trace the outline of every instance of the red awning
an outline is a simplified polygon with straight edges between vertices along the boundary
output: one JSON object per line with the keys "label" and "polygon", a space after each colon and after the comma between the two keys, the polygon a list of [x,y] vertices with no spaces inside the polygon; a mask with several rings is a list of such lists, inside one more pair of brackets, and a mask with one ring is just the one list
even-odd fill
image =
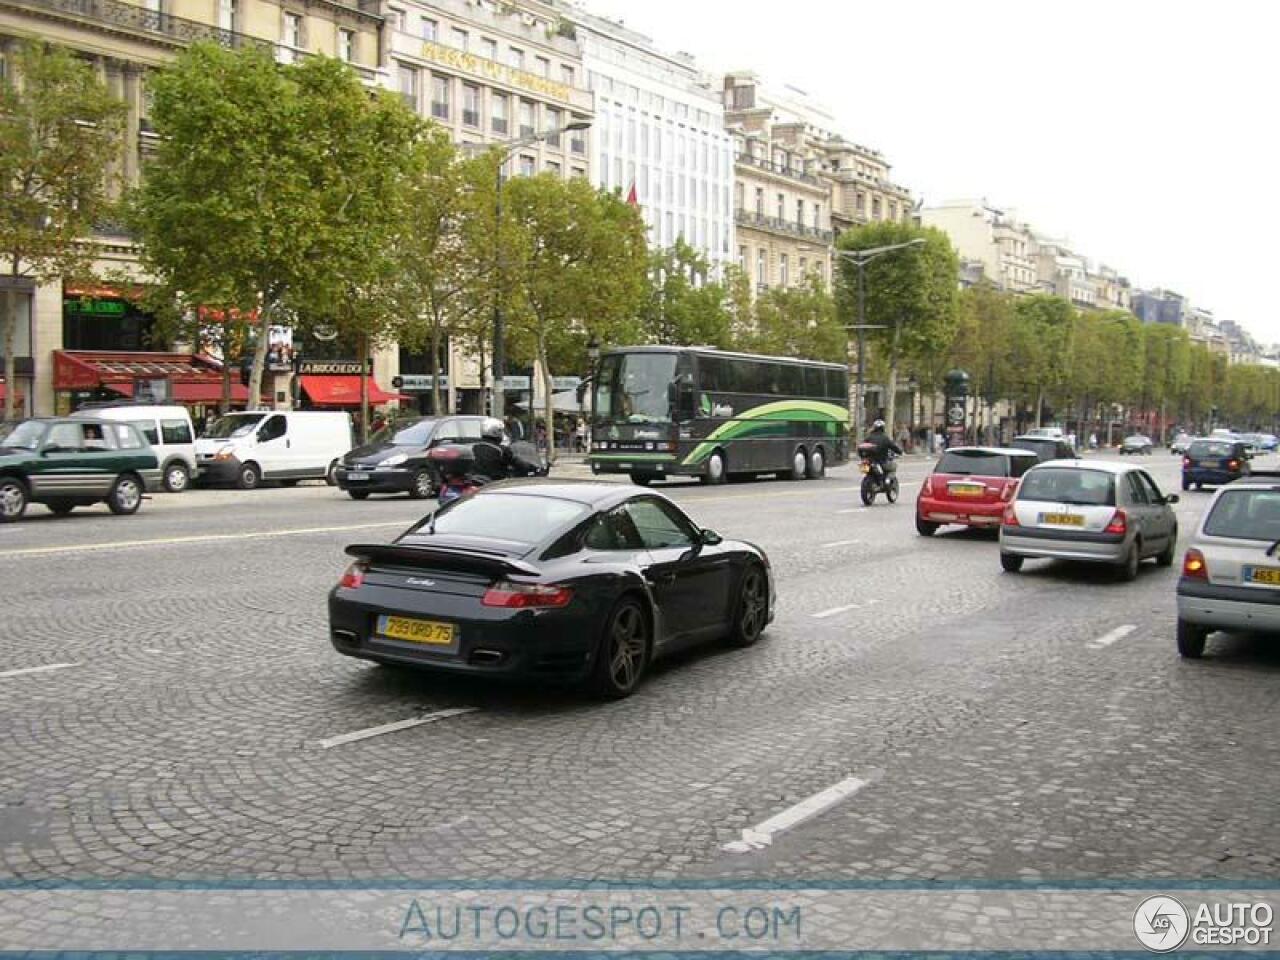
{"label": "red awning", "polygon": [[[203,356],[177,353],[134,352],[54,351],[54,388],[61,390],[91,390],[103,387],[126,396],[133,396],[134,379],[164,379],[169,381],[173,400],[182,403],[215,403],[221,399],[222,368],[218,363]],[[248,401],[248,392],[236,376],[231,383],[231,401],[243,404]]]}
{"label": "red awning", "polygon": [[[300,380],[302,390],[306,392],[312,403],[318,406],[360,406],[360,376],[354,375],[301,375]],[[368,399],[370,404],[381,404],[408,399],[404,396],[383,391],[372,378],[368,378]]]}

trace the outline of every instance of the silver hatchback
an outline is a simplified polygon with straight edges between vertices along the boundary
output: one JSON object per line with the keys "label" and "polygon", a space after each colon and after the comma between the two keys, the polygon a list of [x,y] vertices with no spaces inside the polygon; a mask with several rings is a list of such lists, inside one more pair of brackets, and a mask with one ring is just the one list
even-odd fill
{"label": "silver hatchback", "polygon": [[1018,572],[1027,558],[1046,558],[1111,564],[1125,581],[1136,578],[1140,561],[1153,556],[1161,566],[1173,565],[1178,533],[1176,517],[1170,505],[1178,501],[1178,495],[1164,495],[1149,474],[1141,468],[1103,461],[1059,460],[1038,465],[1025,474],[1014,500],[1006,507],[1000,529],[1000,561],[1005,572]]}

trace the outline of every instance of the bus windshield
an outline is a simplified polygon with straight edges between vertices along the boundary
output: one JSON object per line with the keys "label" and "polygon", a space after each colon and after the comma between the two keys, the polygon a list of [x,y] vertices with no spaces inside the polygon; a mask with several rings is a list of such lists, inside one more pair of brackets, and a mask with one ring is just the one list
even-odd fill
{"label": "bus windshield", "polygon": [[603,421],[638,423],[671,422],[668,388],[675,378],[677,355],[673,353],[649,353],[611,354],[601,359],[596,389],[596,415]]}

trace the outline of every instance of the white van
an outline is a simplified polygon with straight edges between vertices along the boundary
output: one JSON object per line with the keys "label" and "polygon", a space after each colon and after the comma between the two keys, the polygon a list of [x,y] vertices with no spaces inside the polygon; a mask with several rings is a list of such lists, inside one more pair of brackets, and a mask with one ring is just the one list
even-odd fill
{"label": "white van", "polygon": [[131,423],[144,435],[156,454],[165,490],[175,493],[185,490],[197,471],[194,428],[187,408],[179,405],[160,405],[125,403],[95,403],[82,406],[73,416]]}
{"label": "white van", "polygon": [[195,445],[199,474],[202,479],[234,483],[241,489],[253,489],[264,479],[278,480],[290,486],[301,479],[325,479],[332,483],[332,470],[342,455],[352,448],[352,422],[349,414],[341,411],[253,411],[229,413],[217,419]]}

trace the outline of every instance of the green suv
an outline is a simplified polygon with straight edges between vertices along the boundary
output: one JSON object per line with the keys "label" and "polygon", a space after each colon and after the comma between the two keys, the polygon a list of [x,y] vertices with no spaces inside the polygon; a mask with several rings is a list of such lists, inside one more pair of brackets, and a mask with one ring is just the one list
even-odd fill
{"label": "green suv", "polygon": [[65,515],[75,508],[105,501],[114,514],[132,514],[139,508],[144,492],[157,490],[162,483],[156,455],[141,434],[129,423],[86,419],[38,418],[20,422],[0,438],[0,522],[12,522],[22,517],[29,502],[45,503],[54,514]]}

